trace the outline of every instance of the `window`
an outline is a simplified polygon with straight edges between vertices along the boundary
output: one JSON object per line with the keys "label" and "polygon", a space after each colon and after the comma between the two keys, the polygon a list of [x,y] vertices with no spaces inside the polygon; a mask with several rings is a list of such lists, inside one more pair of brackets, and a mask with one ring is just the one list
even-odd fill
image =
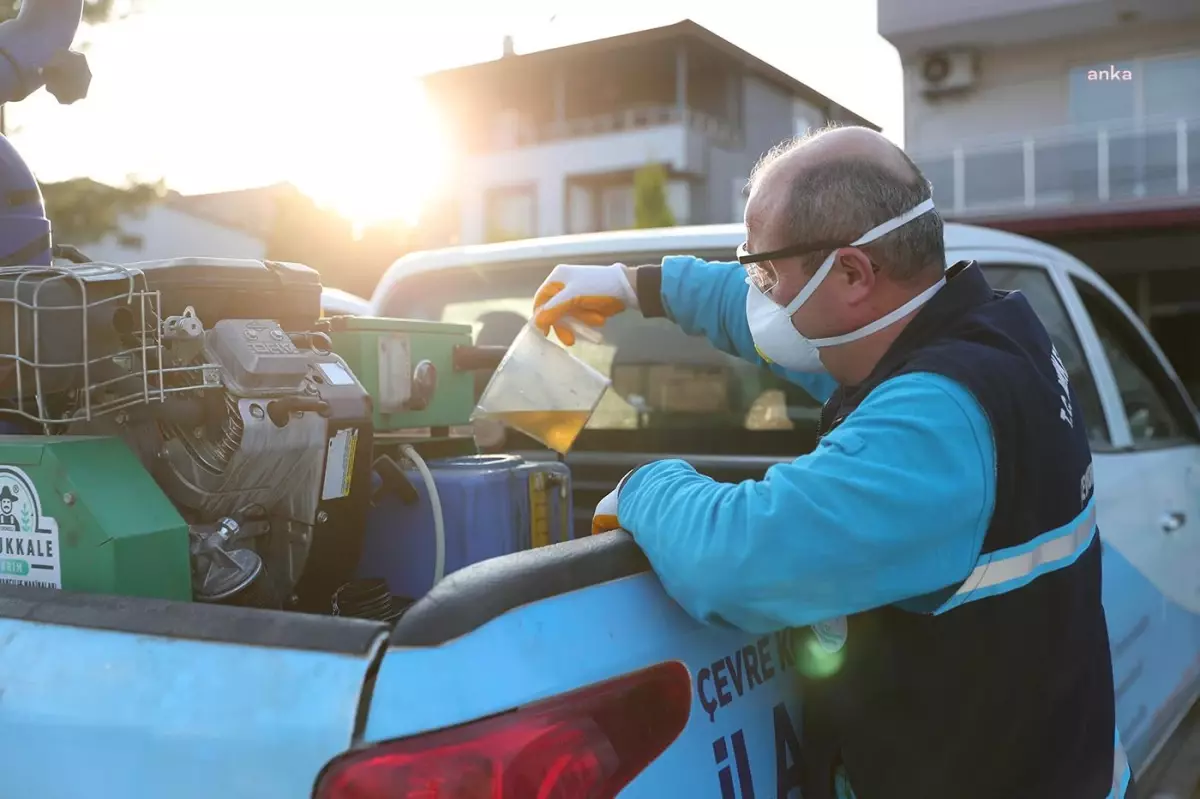
{"label": "window", "polygon": [[1147,119],[1170,120],[1200,116],[1200,54],[1190,54],[1087,65],[1071,69],[1069,80],[1069,101],[1071,120],[1078,124],[1096,124]]}
{"label": "window", "polygon": [[1052,343],[1067,370],[1070,384],[1088,433],[1089,442],[1094,449],[1100,450],[1112,448],[1110,434],[1094,379],[1087,364],[1079,338],[1058,293],[1045,270],[1034,267],[1014,265],[984,265],[983,270],[992,288],[1003,291],[1021,291],[1049,333]]}
{"label": "window", "polygon": [[531,186],[493,189],[486,194],[486,204],[487,224],[486,237],[489,242],[495,242],[534,237],[536,233],[536,199],[535,188]]}
{"label": "window", "polygon": [[601,230],[622,230],[635,228],[635,194],[633,185],[607,187],[601,190]]}
{"label": "window", "polygon": [[667,182],[665,189],[668,205],[676,225],[689,225],[692,217],[691,201],[692,197],[692,187],[690,183],[684,180],[672,180]]}
{"label": "window", "polygon": [[1073,278],[1074,284],[1092,321],[1113,373],[1122,404],[1127,417],[1134,446],[1144,448],[1177,444],[1184,440],[1198,438],[1196,426],[1187,403],[1142,335],[1123,313],[1098,290],[1087,282]]}
{"label": "window", "polygon": [[[603,343],[578,342],[572,351],[614,381],[578,443],[581,449],[795,456],[813,448],[820,404],[803,390],[754,365],[716,351],[704,338],[685,335],[674,323],[630,313],[617,316],[605,325]],[[546,262],[485,269],[468,268],[415,277],[386,307],[386,315],[472,324],[477,344],[508,345],[529,319],[533,295],[555,263]],[[634,256],[593,256],[588,262],[658,263],[661,252]],[[521,449],[532,445],[508,439],[507,447]],[[707,253],[712,260],[730,259],[728,253]]]}
{"label": "window", "polygon": [[1072,69],[1069,78],[1069,107],[1072,121],[1078,124],[1100,124],[1134,119],[1137,115],[1137,89],[1140,71],[1137,62],[1128,61],[1116,63],[1089,65]]}
{"label": "window", "polygon": [[587,186],[568,183],[567,190],[567,204],[568,234],[596,232],[595,191]]}
{"label": "window", "polygon": [[793,122],[793,136],[801,137],[807,134],[812,128],[821,124],[823,116],[817,108],[805,102],[794,99],[792,112]]}
{"label": "window", "polygon": [[1143,64],[1144,112],[1147,117],[1190,118],[1200,117],[1200,54],[1146,60]]}

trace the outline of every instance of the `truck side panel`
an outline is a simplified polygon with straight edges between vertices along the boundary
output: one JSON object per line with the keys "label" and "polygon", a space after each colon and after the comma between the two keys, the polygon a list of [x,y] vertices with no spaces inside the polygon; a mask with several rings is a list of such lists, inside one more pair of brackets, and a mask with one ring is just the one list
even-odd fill
{"label": "truck side panel", "polygon": [[383,636],[369,654],[348,654],[197,640],[74,627],[0,617],[0,752],[4,753],[3,795],[52,799],[99,796],[187,799],[218,796],[293,799],[310,795],[319,767],[351,743],[364,679]]}
{"label": "truck side panel", "polygon": [[1148,766],[1157,748],[1163,744],[1181,717],[1195,701],[1200,683],[1200,619],[1165,596],[1110,545],[1106,545],[1103,559],[1104,601],[1113,656],[1114,682],[1118,728],[1131,765],[1138,771]]}
{"label": "truck side panel", "polygon": [[474,631],[432,648],[393,648],[384,654],[374,689],[364,737],[365,743],[405,737],[482,718],[666,661],[683,661],[692,676],[691,718],[680,738],[621,794],[632,797],[723,797],[722,779],[744,787],[752,780],[756,796],[789,796],[799,770],[786,767],[777,775],[777,749],[791,767],[798,744],[799,689],[788,663],[795,639],[788,634],[757,637],[738,632],[708,628],[691,619],[668,597],[653,574],[642,573],[534,602],[502,614]]}

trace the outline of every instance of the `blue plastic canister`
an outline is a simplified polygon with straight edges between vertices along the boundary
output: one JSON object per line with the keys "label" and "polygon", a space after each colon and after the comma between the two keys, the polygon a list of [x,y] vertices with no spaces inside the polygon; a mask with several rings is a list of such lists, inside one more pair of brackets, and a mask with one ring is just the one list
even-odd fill
{"label": "blue plastic canister", "polygon": [[[548,542],[565,541],[571,534],[570,477],[566,466],[555,462],[533,463],[513,455],[481,455],[428,461],[439,496],[445,527],[445,575],[484,560],[531,548],[531,530],[542,529],[542,538],[548,527]],[[417,502],[408,506],[396,495],[381,496],[368,514],[363,555],[358,571],[359,578],[384,578],[393,594],[415,600],[428,592],[433,584],[435,561],[435,530],[433,509],[420,473],[414,469],[404,471],[419,497]]]}

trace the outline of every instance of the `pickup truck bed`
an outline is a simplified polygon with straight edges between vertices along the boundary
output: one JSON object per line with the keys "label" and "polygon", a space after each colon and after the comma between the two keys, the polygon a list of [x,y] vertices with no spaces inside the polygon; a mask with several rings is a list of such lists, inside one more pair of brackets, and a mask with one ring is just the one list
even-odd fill
{"label": "pickup truck bed", "polygon": [[178,602],[67,593],[54,590],[0,587],[0,749],[6,753],[5,795],[34,797],[303,796],[310,794],[317,768],[350,745],[363,714],[363,686],[387,643],[387,626],[365,621]]}

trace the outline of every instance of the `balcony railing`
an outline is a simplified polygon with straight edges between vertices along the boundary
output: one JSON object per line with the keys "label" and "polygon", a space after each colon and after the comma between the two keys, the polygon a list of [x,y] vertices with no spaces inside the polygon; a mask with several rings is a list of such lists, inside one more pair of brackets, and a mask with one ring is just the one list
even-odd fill
{"label": "balcony railing", "polygon": [[526,117],[521,117],[518,122],[500,125],[493,140],[493,150],[503,150],[534,146],[549,142],[680,124],[709,138],[716,145],[737,148],[741,146],[741,132],[737,127],[722,119],[693,109],[680,110],[677,105],[640,105],[591,116],[571,118],[561,121],[536,124]]}
{"label": "balcony railing", "polygon": [[1059,210],[1144,201],[1148,204],[1195,200],[1200,203],[1200,119],[1176,119],[1124,123],[1044,132],[1028,136],[979,141],[935,154],[919,154],[912,156],[933,185],[935,203],[950,216],[965,217]]}

